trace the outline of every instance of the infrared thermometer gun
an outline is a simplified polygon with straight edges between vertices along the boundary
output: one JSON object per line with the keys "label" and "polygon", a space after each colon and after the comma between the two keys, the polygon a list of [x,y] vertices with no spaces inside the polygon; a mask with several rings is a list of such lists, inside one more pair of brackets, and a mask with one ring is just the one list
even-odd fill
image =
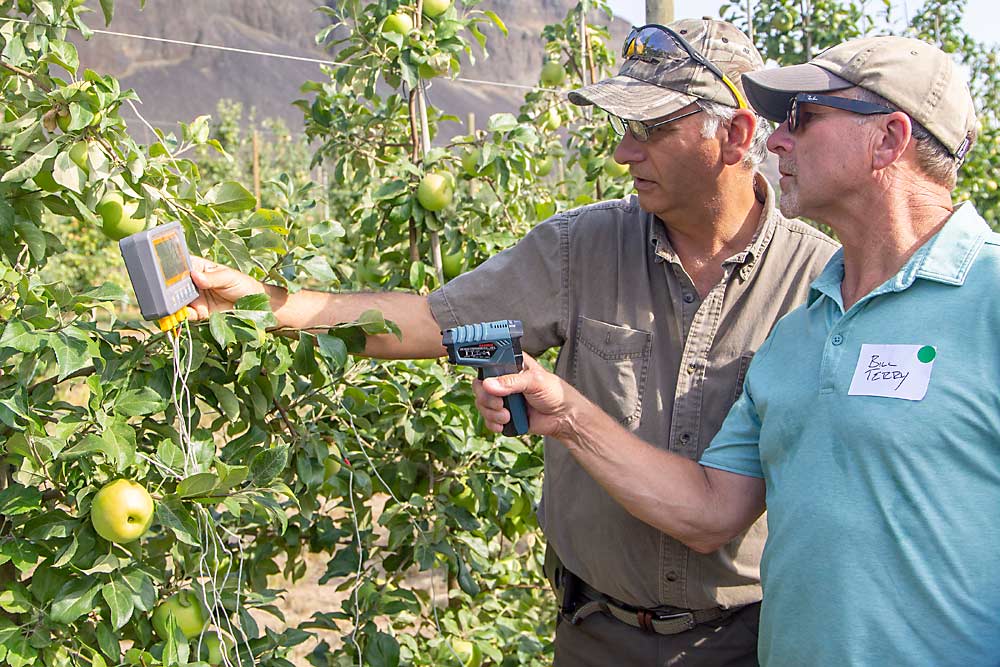
{"label": "infrared thermometer gun", "polygon": [[172,330],[187,318],[186,306],[197,298],[198,292],[191,278],[190,256],[182,228],[179,222],[171,222],[129,236],[118,242],[143,318],[157,321],[162,332]]}
{"label": "infrared thermometer gun", "polygon": [[[521,371],[523,360],[520,339],[523,334],[523,326],[519,320],[501,320],[460,326],[443,331],[442,345],[447,349],[449,362],[478,368],[479,379],[515,373]],[[518,393],[503,397],[503,405],[510,412],[511,420],[503,427],[503,434],[508,436],[521,435],[528,431],[527,407],[523,394]]]}

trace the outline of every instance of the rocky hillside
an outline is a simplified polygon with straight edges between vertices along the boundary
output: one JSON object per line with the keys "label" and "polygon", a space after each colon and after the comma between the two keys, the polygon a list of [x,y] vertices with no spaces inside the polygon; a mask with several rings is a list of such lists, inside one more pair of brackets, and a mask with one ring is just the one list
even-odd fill
{"label": "rocky hillside", "polygon": [[[282,117],[293,128],[301,128],[301,113],[289,103],[303,96],[298,89],[304,81],[320,79],[323,75],[317,64],[145,40],[96,32],[91,41],[78,44],[82,66],[119,77],[124,87],[134,88],[142,101],[141,114],[155,126],[170,128],[177,121],[187,121],[201,114],[213,114],[219,99],[228,98],[242,102],[245,109],[255,108],[257,118]],[[329,60],[332,55],[315,46],[314,36],[327,25],[328,17],[316,9],[324,3],[318,0],[148,0],[143,11],[133,2],[117,2],[115,18],[106,30],[194,43],[220,45],[251,51],[264,51]],[[536,84],[543,53],[540,36],[543,25],[561,20],[575,0],[487,0],[477,7],[494,11],[506,22],[510,33],[506,39],[494,28],[488,30],[490,57],[462,70],[462,77],[525,84]],[[471,110],[484,120],[491,113],[516,110],[524,96],[521,90],[436,80],[430,90],[433,103],[463,118]],[[620,38],[628,28],[624,21],[616,20],[612,30]],[[92,28],[104,30],[103,22],[97,14],[90,21]],[[140,138],[143,131],[135,125],[133,129]]]}

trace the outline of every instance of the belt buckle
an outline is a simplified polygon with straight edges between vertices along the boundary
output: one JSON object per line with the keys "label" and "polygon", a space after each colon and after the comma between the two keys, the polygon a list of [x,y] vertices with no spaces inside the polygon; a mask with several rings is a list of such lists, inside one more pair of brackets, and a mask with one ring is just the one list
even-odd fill
{"label": "belt buckle", "polygon": [[641,628],[650,632],[656,632],[652,621],[669,621],[673,620],[686,619],[688,630],[696,626],[694,614],[690,611],[673,613],[657,613],[643,610],[636,613]]}

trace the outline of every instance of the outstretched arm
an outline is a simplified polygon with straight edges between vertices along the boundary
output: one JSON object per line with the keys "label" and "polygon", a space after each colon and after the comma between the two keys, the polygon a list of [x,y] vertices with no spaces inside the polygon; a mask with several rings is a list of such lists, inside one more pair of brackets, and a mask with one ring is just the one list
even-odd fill
{"label": "outstretched arm", "polygon": [[239,298],[252,294],[267,293],[279,326],[297,329],[317,329],[355,320],[365,311],[375,309],[401,328],[402,340],[390,333],[368,336],[364,355],[377,358],[430,358],[444,355],[439,327],[424,296],[402,292],[347,293],[343,294],[304,290],[291,294],[279,287],[262,283],[234,269],[192,256],[192,278],[201,294],[190,306],[194,312],[193,319],[205,319],[212,313],[231,309]]}
{"label": "outstretched arm", "polygon": [[563,443],[574,457],[603,488],[634,516],[681,541],[694,550],[705,553],[716,550],[748,527],[764,510],[765,485],[763,480],[705,467],[692,460],[655,448],[621,427],[617,422],[560,378],[545,370],[526,354],[523,372],[475,382],[477,405],[491,431],[499,432],[510,417],[502,405],[502,396],[522,391],[527,402],[531,432],[554,437]]}

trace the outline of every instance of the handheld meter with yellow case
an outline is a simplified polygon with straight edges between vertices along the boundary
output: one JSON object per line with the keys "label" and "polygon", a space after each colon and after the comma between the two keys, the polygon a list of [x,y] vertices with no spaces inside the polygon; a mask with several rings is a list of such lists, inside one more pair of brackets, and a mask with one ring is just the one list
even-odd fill
{"label": "handheld meter with yellow case", "polygon": [[158,321],[161,330],[168,331],[187,318],[185,307],[197,298],[198,292],[190,276],[190,257],[182,227],[179,222],[172,222],[128,236],[118,243],[144,319]]}

